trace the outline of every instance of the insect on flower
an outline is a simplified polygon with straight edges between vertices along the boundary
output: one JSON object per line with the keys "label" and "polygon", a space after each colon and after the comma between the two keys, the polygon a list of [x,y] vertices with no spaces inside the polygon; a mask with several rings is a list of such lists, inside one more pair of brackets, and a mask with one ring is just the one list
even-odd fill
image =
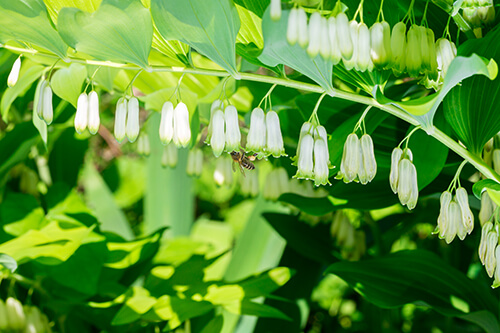
{"label": "insect on flower", "polygon": [[[233,150],[230,154],[233,161],[237,163],[242,174],[245,176],[244,168],[250,170],[251,170],[255,169],[255,165],[251,162],[256,159],[257,153],[254,154],[250,156],[246,156],[244,151],[242,149],[240,152],[234,151]],[[235,169],[235,163],[232,164],[233,172],[237,171]]]}

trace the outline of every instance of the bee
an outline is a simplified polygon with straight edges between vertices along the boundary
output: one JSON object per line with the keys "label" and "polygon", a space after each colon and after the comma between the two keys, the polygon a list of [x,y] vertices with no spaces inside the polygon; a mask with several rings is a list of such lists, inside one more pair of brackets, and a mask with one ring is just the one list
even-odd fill
{"label": "bee", "polygon": [[[244,151],[242,149],[241,152],[233,151],[230,154],[233,161],[237,163],[242,174],[245,176],[244,168],[250,170],[251,170],[255,169],[255,165],[251,162],[256,159],[257,154],[256,153],[250,156],[246,156]],[[235,169],[235,163],[232,164],[233,172],[237,171]]]}

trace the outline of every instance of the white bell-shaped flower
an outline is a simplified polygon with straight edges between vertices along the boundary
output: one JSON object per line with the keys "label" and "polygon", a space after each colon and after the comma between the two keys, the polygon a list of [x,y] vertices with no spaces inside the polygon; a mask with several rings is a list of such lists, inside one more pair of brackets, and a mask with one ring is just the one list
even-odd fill
{"label": "white bell-shaped flower", "polygon": [[488,236],[489,232],[493,229],[493,225],[492,222],[486,222],[482,227],[480,243],[478,250],[478,254],[480,261],[484,266],[486,262],[486,256],[487,244]]}
{"label": "white bell-shaped flower", "polygon": [[456,56],[456,47],[454,43],[444,38],[441,38],[436,41],[436,53],[437,59],[438,69],[441,73],[442,78],[444,79],[450,64]]}
{"label": "white bell-shaped flower", "polygon": [[303,8],[299,8],[297,12],[297,26],[298,40],[298,44],[303,48],[307,47],[309,42],[308,25],[308,20],[307,15],[304,9]]}
{"label": "white bell-shaped flower", "polygon": [[390,27],[389,30],[389,48],[387,48],[386,44],[386,34],[384,34],[384,26],[381,22],[377,22],[370,27],[371,49],[370,55],[373,62],[376,67],[381,68],[385,68],[391,59],[389,54],[388,56],[388,50],[390,53]]}
{"label": "white bell-shaped flower", "polygon": [[174,110],[173,117],[173,122],[174,130],[173,141],[177,147],[187,147],[191,139],[191,132],[189,118],[189,112],[187,106],[181,102],[177,104]]}
{"label": "white bell-shaped flower", "polygon": [[225,125],[224,114],[222,110],[216,110],[213,117],[212,122],[212,135],[210,140],[210,144],[213,152],[216,157],[220,156],[224,150],[226,140],[225,137]]}
{"label": "white bell-shaped flower", "polygon": [[314,12],[311,16],[309,22],[308,30],[309,34],[309,43],[307,48],[307,52],[310,58],[315,58],[318,54],[320,49],[321,43],[321,31],[322,33],[321,14],[318,12]]}
{"label": "white bell-shaped flower", "polygon": [[126,133],[127,106],[127,100],[123,97],[118,100],[115,113],[114,134],[115,137],[118,142],[122,142],[125,137]]}
{"label": "white bell-shaped flower", "polygon": [[18,80],[21,66],[21,57],[19,56],[15,61],[9,74],[7,81],[8,87],[10,88],[14,87]]}
{"label": "white bell-shaped flower", "polygon": [[264,152],[266,145],[266,133],[265,114],[261,108],[254,108],[251,114],[249,132],[247,137],[247,141],[246,148],[248,151],[259,152]]}
{"label": "white bell-shaped flower", "polygon": [[199,177],[201,175],[203,164],[203,153],[201,149],[197,148],[196,149],[190,150],[188,154],[188,156],[186,172],[189,176]]}
{"label": "white bell-shaped flower", "polygon": [[161,112],[161,117],[159,130],[159,134],[160,140],[163,145],[166,145],[172,141],[174,133],[174,129],[173,120],[174,109],[173,105],[169,100],[163,104]]}
{"label": "white bell-shaped flower", "polygon": [[442,240],[445,237],[446,231],[451,221],[450,222],[449,215],[449,206],[452,200],[452,195],[449,191],[445,191],[441,194],[440,199],[440,213],[438,217],[438,222],[439,236]]}
{"label": "white bell-shaped flower", "polygon": [[297,167],[297,172],[294,178],[303,179],[314,179],[314,166],[313,159],[314,141],[313,137],[309,134],[305,134],[301,139],[299,149]]}
{"label": "white bell-shaped flower", "polygon": [[406,65],[406,50],[407,46],[406,33],[406,26],[404,22],[399,22],[392,28],[391,43],[392,60],[393,72],[398,76],[405,71]]}
{"label": "white bell-shaped flower", "polygon": [[326,130],[323,126],[320,125],[315,128],[314,134],[314,138],[315,140],[319,138],[321,138],[324,142],[327,149],[326,150],[326,156],[328,163],[328,167],[330,167],[331,166],[329,154],[328,145],[328,138]]}
{"label": "white bell-shaped flower", "polygon": [[347,183],[351,182],[357,178],[358,172],[360,161],[359,162],[360,154],[360,148],[361,150],[359,139],[355,133],[351,133],[347,138],[344,147],[343,156],[341,162],[341,172],[345,182]]}
{"label": "white bell-shaped flower", "polygon": [[144,156],[146,157],[150,155],[150,143],[149,138],[147,134],[142,134],[138,137],[137,144],[137,151],[139,155]]}
{"label": "white bell-shaped flower", "polygon": [[[414,205],[418,199],[418,190],[415,192],[415,188],[419,189],[418,188],[416,171],[415,167],[411,161],[407,158],[403,158],[399,163],[398,170],[398,186],[397,188],[398,196],[402,205],[406,205],[414,207]],[[416,199],[415,194],[417,194]]]}
{"label": "white bell-shaped flower", "polygon": [[493,230],[488,233],[487,240],[486,248],[485,265],[486,270],[489,277],[491,278],[494,274],[497,262],[496,257],[496,250],[498,243],[498,235],[497,231],[493,228]]}
{"label": "white bell-shaped flower", "polygon": [[42,107],[42,116],[47,125],[51,124],[53,120],[53,114],[52,95],[52,91],[50,85],[47,83],[43,90]]}
{"label": "white bell-shaped flower", "polygon": [[370,54],[371,47],[370,36],[370,31],[365,23],[360,23],[358,27],[357,60],[355,65],[358,70],[362,72],[366,71],[369,67],[371,59]]}
{"label": "white bell-shaped flower", "polygon": [[293,7],[290,11],[288,19],[287,28],[287,40],[289,44],[293,46],[297,43],[298,39],[298,9]]}
{"label": "white bell-shaped flower", "polygon": [[328,35],[330,39],[330,60],[332,61],[333,65],[337,65],[340,61],[342,58],[341,50],[338,42],[337,33],[336,18],[332,16],[332,17],[328,18]]}
{"label": "white bell-shaped flower", "polygon": [[340,48],[341,53],[343,60],[350,60],[353,54],[353,44],[351,30],[348,19],[345,13],[341,12],[336,17],[336,25],[337,41]]}
{"label": "white bell-shaped flower", "polygon": [[169,143],[164,147],[162,156],[161,163],[164,168],[169,167],[171,168],[175,168],[178,162],[178,150],[175,144],[171,143]]}
{"label": "white bell-shaped flower", "polygon": [[224,110],[224,104],[219,98],[212,103],[211,108],[210,115],[210,119],[207,132],[207,136],[205,141],[206,143],[210,143],[211,138],[212,134],[212,128],[213,116],[216,110]]}
{"label": "white bell-shaped flower", "polygon": [[[349,70],[353,69],[357,64],[358,53],[359,35],[359,24],[356,20],[351,20],[349,23],[349,30],[348,30],[351,38],[352,44],[352,55],[349,59],[343,58],[343,63],[346,69]],[[339,42],[340,44],[340,40],[339,38]]]}
{"label": "white bell-shaped flower", "polygon": [[484,191],[481,195],[481,206],[479,214],[479,220],[481,225],[483,226],[488,221],[490,221],[496,207],[496,205],[491,199],[487,191]]}
{"label": "white bell-shaped flower", "polygon": [[44,89],[47,85],[48,84],[47,80],[43,79],[42,78],[37,86],[35,93],[34,106],[33,106],[39,118],[43,120],[43,103]]}
{"label": "white bell-shaped flower", "polygon": [[100,125],[99,104],[99,98],[97,92],[93,91],[91,91],[88,96],[88,104],[89,102],[88,111],[88,124],[87,124],[89,131],[92,135],[96,134],[99,129]]}
{"label": "white bell-shaped flower", "polygon": [[232,160],[226,156],[221,156],[223,157],[217,158],[214,173],[214,180],[217,186],[221,186],[224,185],[228,187],[232,185],[233,181]]}
{"label": "white bell-shaped flower", "polygon": [[447,244],[450,244],[453,240],[457,234],[459,230],[458,231],[459,224],[461,224],[462,223],[461,218],[461,213],[459,205],[453,200],[452,200],[449,205],[448,210],[449,210],[448,214],[449,220],[450,221],[447,229],[446,229],[444,237]]}
{"label": "white bell-shaped flower", "polygon": [[410,197],[407,203],[407,207],[411,210],[414,209],[418,201],[419,192],[418,185],[417,173],[416,168],[412,162],[411,165],[410,170],[411,188],[411,192]]}
{"label": "white bell-shaped flower", "polygon": [[307,134],[313,134],[313,125],[309,122],[305,122],[302,126],[300,131],[298,145],[297,144],[296,156],[295,156],[291,158],[292,162],[292,166],[293,165],[297,166],[300,153],[300,148],[303,137]]}
{"label": "white bell-shaped flower", "polygon": [[128,139],[131,143],[135,142],[139,134],[140,129],[139,118],[139,103],[137,97],[133,97],[128,100],[127,106],[127,114],[126,131],[126,135]]}
{"label": "white bell-shaped flower", "polygon": [[269,111],[266,116],[266,126],[267,132],[266,130],[267,151],[275,157],[279,157],[283,155],[286,156],[284,148],[283,138],[281,132],[279,117],[275,111]]}
{"label": "white bell-shaped flower", "polygon": [[79,134],[83,133],[86,130],[88,121],[89,101],[89,99],[86,93],[82,93],[78,98],[77,103],[77,107],[75,116],[74,120],[74,124],[76,132]]}
{"label": "white bell-shaped flower", "polygon": [[372,181],[376,174],[377,170],[377,166],[374,151],[373,141],[370,135],[366,134],[361,136],[360,142],[361,150],[363,158],[363,166],[366,173],[368,182]]}
{"label": "white bell-shaped flower", "polygon": [[273,21],[279,21],[281,17],[281,0],[271,0],[270,7],[270,16]]}
{"label": "white bell-shaped flower", "polygon": [[322,138],[317,138],[314,143],[314,178],[316,186],[330,184],[328,179],[329,175],[329,169],[328,165],[329,161],[328,156],[328,149],[325,142]]}
{"label": "white bell-shaped flower", "polygon": [[399,163],[403,154],[403,150],[398,147],[397,147],[392,151],[391,158],[391,162],[390,177],[389,177],[391,189],[395,194],[398,192],[397,187],[398,189],[399,171]]}
{"label": "white bell-shaped flower", "polygon": [[234,151],[239,151],[241,142],[241,134],[239,126],[238,113],[236,108],[232,105],[228,105],[225,109],[224,113],[225,123],[225,135],[226,145],[225,149],[229,152]]}
{"label": "white bell-shaped flower", "polygon": [[325,17],[321,17],[321,32],[320,49],[320,53],[321,57],[325,60],[330,60],[331,50],[328,21]]}
{"label": "white bell-shaped flower", "polygon": [[472,212],[469,206],[468,196],[467,192],[463,187],[459,187],[456,191],[456,199],[460,207],[462,215],[462,220],[464,224],[464,226],[468,234],[472,232],[474,225],[474,217]]}

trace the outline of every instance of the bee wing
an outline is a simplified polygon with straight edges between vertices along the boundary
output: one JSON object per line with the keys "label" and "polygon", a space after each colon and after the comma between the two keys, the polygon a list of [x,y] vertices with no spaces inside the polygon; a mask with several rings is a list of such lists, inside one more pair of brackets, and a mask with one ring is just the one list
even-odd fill
{"label": "bee wing", "polygon": [[233,173],[236,172],[235,165],[235,161],[233,161],[232,166]]}
{"label": "bee wing", "polygon": [[240,163],[239,166],[241,172],[244,177],[246,177],[244,169],[242,165]]}

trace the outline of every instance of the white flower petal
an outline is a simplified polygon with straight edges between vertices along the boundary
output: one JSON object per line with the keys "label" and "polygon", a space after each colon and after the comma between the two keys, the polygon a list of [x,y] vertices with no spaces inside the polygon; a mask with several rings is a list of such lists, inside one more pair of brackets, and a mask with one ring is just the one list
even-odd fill
{"label": "white flower petal", "polygon": [[220,156],[224,150],[225,144],[225,125],[224,114],[222,110],[216,110],[213,117],[212,124],[213,124],[212,129],[212,136],[210,140],[210,144],[212,148],[213,152],[216,157]]}
{"label": "white flower petal", "polygon": [[114,135],[117,141],[120,142],[125,138],[126,130],[127,107],[127,100],[123,97],[118,100],[115,113]]}
{"label": "white flower petal", "polygon": [[226,145],[225,149],[229,152],[234,151],[239,151],[241,142],[241,134],[239,126],[238,115],[237,109],[232,105],[230,105],[225,108],[224,114],[225,124],[225,135]]}
{"label": "white flower petal", "polygon": [[78,98],[77,103],[77,107],[75,116],[74,120],[74,124],[76,132],[79,134],[83,133],[86,129],[87,127],[89,107],[89,101],[88,97],[86,93],[82,93]]}
{"label": "white flower petal", "polygon": [[91,91],[88,96],[88,100],[89,104],[88,109],[88,128],[90,133],[94,135],[95,134],[96,134],[99,129],[100,125],[99,104],[99,99],[98,95],[95,91]]}
{"label": "white flower petal", "polygon": [[173,105],[169,100],[163,104],[161,113],[161,117],[159,130],[159,134],[160,140],[164,146],[170,143],[173,138],[174,134],[174,130],[173,119],[174,109]]}
{"label": "white flower petal", "polygon": [[267,130],[266,134],[267,146],[267,151],[275,157],[279,157],[286,154],[285,153],[282,134],[281,133],[280,122],[277,113],[273,111],[269,111],[266,116],[266,126]]}
{"label": "white flower petal", "polygon": [[128,139],[131,143],[135,142],[139,134],[140,129],[139,118],[139,105],[138,101],[136,97],[131,97],[127,104],[127,114],[126,131],[126,135]]}
{"label": "white flower petal", "polygon": [[181,102],[177,104],[174,110],[173,117],[173,121],[174,131],[173,140],[176,146],[180,148],[181,147],[187,147],[191,140],[191,132],[189,120],[189,112],[187,106]]}

